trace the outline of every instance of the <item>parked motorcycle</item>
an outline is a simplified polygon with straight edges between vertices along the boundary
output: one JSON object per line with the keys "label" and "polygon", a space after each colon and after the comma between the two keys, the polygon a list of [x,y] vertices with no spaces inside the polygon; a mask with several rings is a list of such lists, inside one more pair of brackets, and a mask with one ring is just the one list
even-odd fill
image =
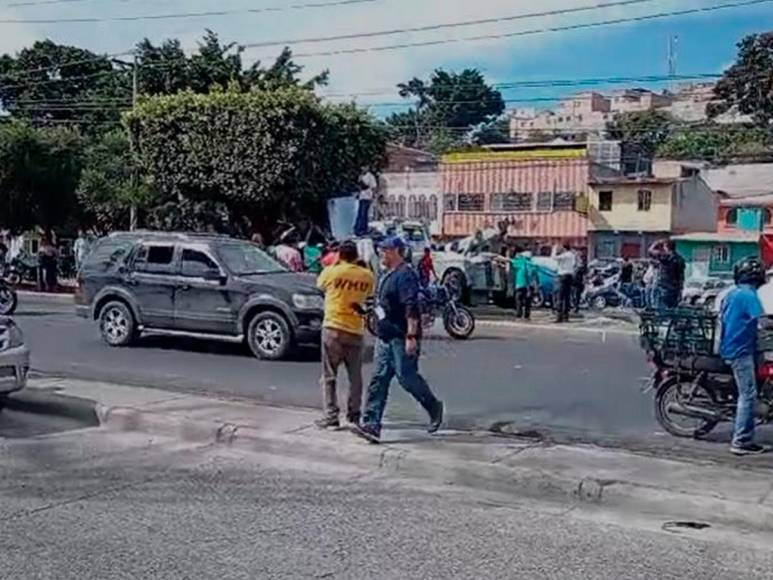
{"label": "parked motorcycle", "polygon": [[18,304],[18,299],[16,291],[4,281],[0,279],[0,315],[8,316],[14,313]]}
{"label": "parked motorcycle", "polygon": [[[642,314],[641,338],[650,362],[654,368],[651,384],[655,392],[655,413],[657,421],[669,433],[676,436],[693,438],[706,436],[721,422],[734,420],[737,404],[737,390],[731,368],[714,351],[716,316],[701,309],[682,308],[667,312],[646,312]],[[759,424],[773,422],[773,352],[766,352],[757,366],[758,394],[756,417]]]}
{"label": "parked motorcycle", "polygon": [[[439,316],[442,320],[445,330],[452,338],[460,340],[468,339],[475,330],[475,318],[472,312],[466,307],[462,305],[444,285],[433,284],[419,291],[419,307],[421,315],[421,322],[423,330],[430,330]],[[371,334],[376,335],[378,321],[375,310],[375,299],[370,299],[363,310],[366,318],[366,326]]]}
{"label": "parked motorcycle", "polygon": [[38,261],[37,257],[21,253],[11,261],[6,267],[4,278],[11,286],[16,286],[23,282],[37,282],[38,270]]}

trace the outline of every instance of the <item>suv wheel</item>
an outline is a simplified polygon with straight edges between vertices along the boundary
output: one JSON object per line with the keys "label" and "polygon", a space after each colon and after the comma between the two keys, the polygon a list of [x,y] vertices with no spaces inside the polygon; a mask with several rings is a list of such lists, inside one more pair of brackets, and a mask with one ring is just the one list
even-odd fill
{"label": "suv wheel", "polygon": [[269,311],[258,313],[251,321],[248,328],[247,338],[249,346],[254,355],[260,359],[275,360],[285,357],[290,349],[292,341],[292,335],[288,324],[282,315]]}
{"label": "suv wheel", "polygon": [[135,332],[135,323],[133,315],[127,306],[123,302],[113,301],[105,305],[100,312],[99,321],[100,332],[103,339],[109,346],[125,346],[131,343],[134,338]]}

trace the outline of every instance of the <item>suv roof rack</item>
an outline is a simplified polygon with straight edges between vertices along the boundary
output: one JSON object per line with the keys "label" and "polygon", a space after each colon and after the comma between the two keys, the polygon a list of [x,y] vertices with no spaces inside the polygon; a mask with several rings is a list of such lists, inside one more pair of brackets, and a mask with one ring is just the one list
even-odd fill
{"label": "suv roof rack", "polygon": [[151,230],[139,229],[141,230],[112,232],[107,236],[112,237],[143,237],[143,236],[167,239],[187,240],[194,239],[231,239],[231,237],[225,234],[210,233],[202,232],[172,232]]}

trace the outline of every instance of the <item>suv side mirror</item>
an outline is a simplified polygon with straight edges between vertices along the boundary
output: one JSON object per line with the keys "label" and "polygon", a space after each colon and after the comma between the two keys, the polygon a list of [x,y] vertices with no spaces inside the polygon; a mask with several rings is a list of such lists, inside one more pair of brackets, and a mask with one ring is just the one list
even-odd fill
{"label": "suv side mirror", "polygon": [[227,277],[218,270],[216,269],[210,269],[205,272],[203,276],[205,280],[212,281],[218,281],[221,285],[225,285],[227,281]]}

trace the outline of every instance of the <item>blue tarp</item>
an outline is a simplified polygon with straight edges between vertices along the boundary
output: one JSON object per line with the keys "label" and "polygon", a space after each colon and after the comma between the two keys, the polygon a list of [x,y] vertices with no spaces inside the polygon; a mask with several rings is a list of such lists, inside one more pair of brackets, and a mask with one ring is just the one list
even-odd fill
{"label": "blue tarp", "polygon": [[357,213],[357,206],[358,202],[356,198],[351,196],[332,198],[328,200],[328,213],[330,228],[333,238],[337,240],[344,240],[352,237],[354,225]]}

